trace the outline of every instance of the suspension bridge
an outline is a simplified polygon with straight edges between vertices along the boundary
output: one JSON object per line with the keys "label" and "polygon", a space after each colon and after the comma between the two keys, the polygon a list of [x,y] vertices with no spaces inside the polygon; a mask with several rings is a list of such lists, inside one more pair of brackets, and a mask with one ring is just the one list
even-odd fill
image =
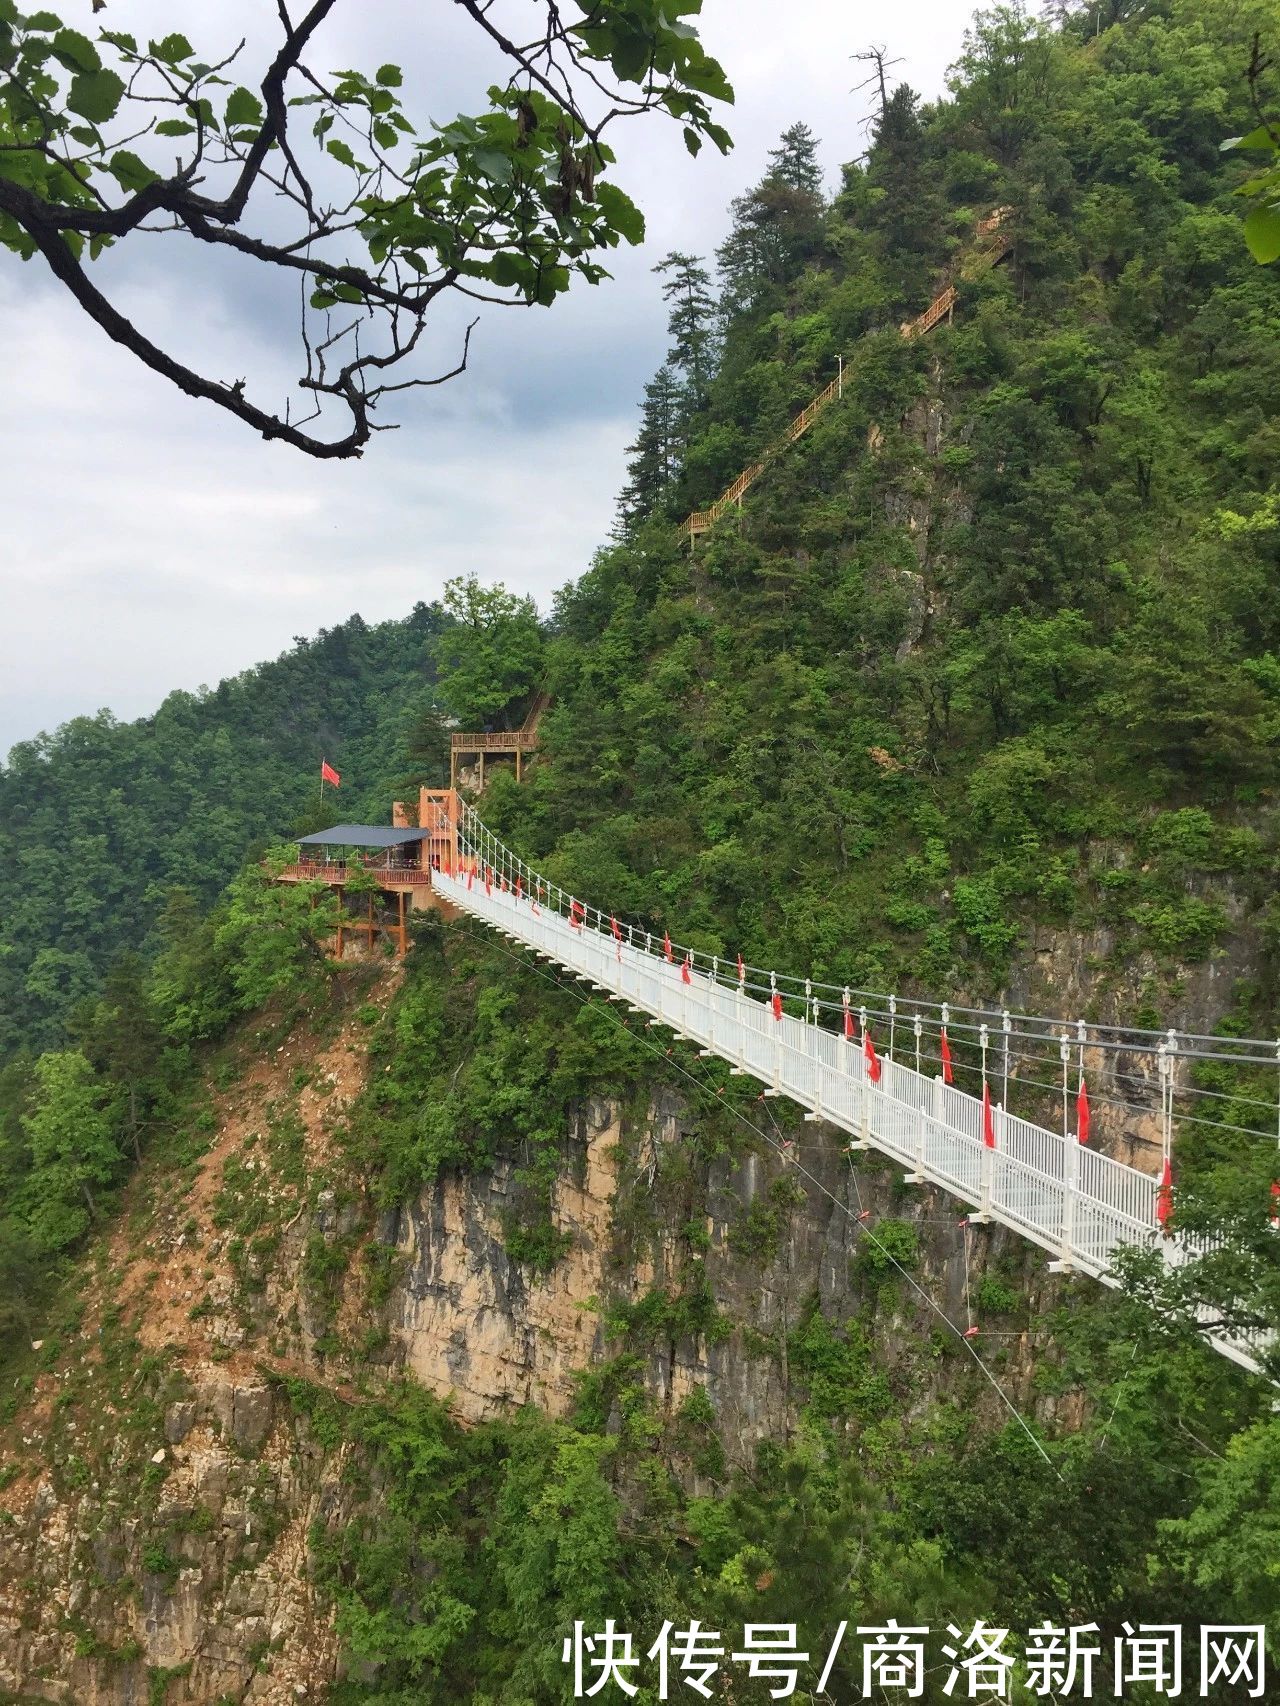
{"label": "suspension bridge", "polygon": [[[1113,1256],[1122,1247],[1156,1248],[1167,1268],[1178,1269],[1213,1246],[1173,1228],[1171,1150],[1176,1067],[1187,1052],[1275,1070],[1280,1044],[1061,1024],[1003,1013],[974,1024],[975,1012],[833,988],[707,955],[654,936],[576,898],[516,857],[464,803],[457,822],[456,856],[431,874],[434,889],[449,903],[697,1047],[763,1086],[763,1097],[785,1096],[805,1108],[805,1119],[841,1128],[850,1150],[875,1149],[902,1166],[907,1183],[936,1185],[969,1206],[969,1224],[1001,1223],[1048,1252],[1052,1270],[1084,1274],[1114,1286]],[[1155,1061],[1163,1158],[1155,1175],[1088,1147],[1085,1050],[1149,1050]],[[1009,1112],[1010,1044],[1028,1038],[1055,1045],[1061,1065],[1062,1129],[1053,1129]],[[1203,1315],[1206,1336],[1217,1352],[1257,1372],[1268,1335],[1225,1331]],[[966,1033],[965,1050],[980,1061],[982,1094],[971,1094],[954,1082],[949,1031]],[[871,1031],[888,1021],[878,1051]]]}

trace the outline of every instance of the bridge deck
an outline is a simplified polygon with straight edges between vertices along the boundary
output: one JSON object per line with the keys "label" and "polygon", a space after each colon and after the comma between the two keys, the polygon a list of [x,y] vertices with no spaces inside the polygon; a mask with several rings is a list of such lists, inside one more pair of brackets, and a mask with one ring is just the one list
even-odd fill
{"label": "bridge deck", "polygon": [[[434,873],[435,887],[457,907],[618,996],[854,1137],[875,1147],[908,1169],[1039,1245],[1067,1267],[1114,1285],[1109,1258],[1120,1245],[1159,1245],[1169,1266],[1183,1265],[1198,1249],[1183,1239],[1162,1236],[1156,1221],[1157,1178],[997,1108],[995,1148],[983,1143],[982,1102],[956,1087],[885,1058],[879,1083],[871,1084],[860,1045],[820,1026],[785,1014],[775,1019],[770,1003],[694,969],[685,983],[679,964],[586,923],[575,923],[545,902],[535,914],[528,885],[520,895],[473,877]],[[1254,1345],[1212,1334],[1213,1347],[1246,1368],[1258,1369]]]}

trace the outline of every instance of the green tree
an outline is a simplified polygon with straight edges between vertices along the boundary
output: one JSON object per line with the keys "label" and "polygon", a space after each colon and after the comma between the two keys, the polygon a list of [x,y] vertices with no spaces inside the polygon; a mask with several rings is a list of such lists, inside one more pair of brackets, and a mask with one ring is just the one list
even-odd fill
{"label": "green tree", "polygon": [[[340,0],[312,0],[294,17],[284,10],[255,70],[244,45],[227,59],[213,49],[202,55],[178,29],[144,44],[120,28],[88,36],[48,9],[25,14],[4,0],[0,15],[0,243],[25,260],[41,255],[55,278],[107,335],[187,394],[216,403],[264,436],[321,457],[359,456],[372,434],[378,401],[411,385],[441,383],[466,367],[469,333],[451,370],[432,379],[394,370],[414,352],[436,304],[454,292],[505,305],[551,304],[578,277],[594,283],[607,276],[601,255],[644,236],[641,212],[606,174],[615,157],[608,141],[620,120],[654,112],[678,121],[692,153],[708,138],[725,151],[730,138],[712,116],[712,103],[733,99],[722,69],[664,0],[633,0],[570,20],[547,0],[525,47],[500,33],[479,0],[460,7],[499,64],[484,110],[437,126],[406,114],[399,65],[324,74],[326,27]],[[316,323],[304,340],[303,409],[265,409],[251,400],[244,379],[230,384],[195,371],[139,329],[84,264],[143,229],[180,231],[200,244],[231,251],[271,280],[305,288]],[[269,196],[275,215],[259,224],[258,203]],[[332,413],[345,420],[346,431],[327,429]]]}
{"label": "green tree", "polygon": [[326,883],[276,882],[270,867],[284,865],[294,849],[280,849],[267,866],[251,865],[231,883],[213,931],[213,946],[227,956],[231,981],[241,1010],[255,1010],[280,995],[300,996],[328,982],[329,962],[327,947],[343,914],[335,889]]}
{"label": "green tree", "polygon": [[542,679],[542,635],[534,601],[501,588],[483,586],[474,575],[452,579],[445,587],[444,606],[454,620],[433,641],[433,655],[438,672],[440,700],[463,727],[508,729],[519,726]]}
{"label": "green tree", "polygon": [[62,1051],[41,1055],[35,1066],[35,1091],[31,1112],[22,1119],[31,1153],[31,1171],[24,1184],[19,1202],[38,1249],[58,1253],[78,1240],[97,1213],[94,1193],[112,1183],[120,1165],[118,1104],[80,1051]]}
{"label": "green tree", "polygon": [[624,534],[653,513],[670,489],[680,470],[682,440],[681,391],[669,363],[665,362],[645,388],[641,412],[641,424],[635,441],[627,447],[627,482],[619,497],[619,511]]}
{"label": "green tree", "polygon": [[141,1162],[140,1133],[157,1089],[164,1037],[153,1008],[146,968],[139,954],[127,953],[108,970],[101,996],[87,1017],[71,1033],[95,1069],[116,1084],[122,1093],[122,1122],[136,1161]]}

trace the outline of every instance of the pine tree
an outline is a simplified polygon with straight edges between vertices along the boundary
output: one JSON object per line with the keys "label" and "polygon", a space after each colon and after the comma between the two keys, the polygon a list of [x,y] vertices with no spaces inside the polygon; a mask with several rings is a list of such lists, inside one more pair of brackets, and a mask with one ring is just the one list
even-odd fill
{"label": "pine tree", "polygon": [[876,124],[867,167],[867,183],[883,193],[874,218],[892,262],[888,271],[908,304],[928,296],[934,268],[943,257],[939,239],[944,225],[944,206],[926,155],[926,138],[918,113],[918,96],[905,82],[892,92]]}
{"label": "pine tree", "polygon": [[669,364],[665,363],[645,388],[640,428],[634,443],[628,446],[627,481],[619,500],[621,531],[625,535],[656,508],[680,470],[681,389]]}
{"label": "pine tree", "polygon": [[722,312],[728,317],[756,308],[768,294],[795,279],[821,244],[825,206],[817,157],[817,141],[804,123],[796,123],[783,133],[778,147],[769,154],[769,170],[756,188],[731,203],[734,226],[716,256],[723,283]]}
{"label": "pine tree", "polygon": [[710,277],[698,256],[672,251],[652,270],[666,276],[662,296],[670,306],[668,325],[670,344],[667,365],[682,376],[689,412],[703,408],[712,364],[716,303],[710,291]]}
{"label": "pine tree", "polygon": [[795,123],[782,133],[778,147],[770,152],[768,178],[785,185],[802,194],[821,199],[822,192],[822,173],[817,158],[818,140],[803,121]]}

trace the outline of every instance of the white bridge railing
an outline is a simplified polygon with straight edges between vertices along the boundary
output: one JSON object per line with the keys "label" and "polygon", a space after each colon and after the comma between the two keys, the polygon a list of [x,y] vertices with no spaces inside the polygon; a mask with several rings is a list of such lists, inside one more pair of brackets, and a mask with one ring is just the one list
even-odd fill
{"label": "white bridge railing", "polygon": [[[480,846],[463,846],[466,857],[479,861],[476,872],[433,873],[434,887],[455,906],[546,957],[761,1082],[769,1093],[784,1095],[851,1136],[854,1145],[878,1149],[906,1167],[908,1180],[939,1185],[972,1207],[970,1219],[1005,1224],[1050,1252],[1056,1263],[1114,1285],[1110,1257],[1120,1245],[1159,1245],[1169,1266],[1183,1265],[1196,1251],[1184,1238],[1163,1235],[1157,1223],[1157,1178],[995,1107],[993,1148],[984,1141],[981,1100],[899,1061],[881,1058],[879,1083],[872,1083],[860,1042],[784,1012],[776,1018],[773,1003],[666,956],[662,948],[638,944],[532,873],[474,820],[469,826]],[[1253,1345],[1212,1334],[1214,1347],[1245,1368],[1258,1369]]]}

